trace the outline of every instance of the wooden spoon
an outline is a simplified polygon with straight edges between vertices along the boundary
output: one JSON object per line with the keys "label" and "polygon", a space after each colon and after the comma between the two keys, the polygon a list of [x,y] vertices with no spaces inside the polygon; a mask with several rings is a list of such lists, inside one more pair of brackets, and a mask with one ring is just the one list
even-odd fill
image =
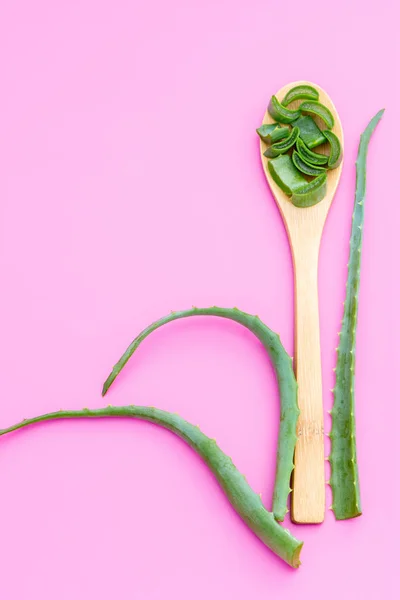
{"label": "wooden spoon", "polygon": [[[342,164],[337,168],[328,172],[327,193],[324,199],[315,206],[307,208],[297,208],[271,178],[268,168],[268,159],[262,155],[266,149],[266,144],[261,141],[261,156],[265,174],[285,224],[291,247],[295,278],[295,349],[294,364],[299,388],[298,395],[300,414],[297,426],[298,441],[296,445],[294,461],[293,490],[291,508],[292,521],[299,523],[320,523],[324,520],[325,508],[324,437],[318,296],[318,262],[320,243],[327,215],[340,179]],[[318,85],[305,81],[289,83],[275,94],[280,102],[290,88],[300,84],[311,85],[319,91],[319,101],[329,108],[334,117],[335,124],[332,130],[338,137],[343,147],[344,138],[340,119],[333,103],[327,94]],[[313,150],[322,153],[329,154],[329,145],[325,144]],[[300,100],[290,104],[288,108],[296,109],[304,100]],[[275,122],[266,111],[263,123]],[[317,117],[316,120],[321,129],[327,128]]]}

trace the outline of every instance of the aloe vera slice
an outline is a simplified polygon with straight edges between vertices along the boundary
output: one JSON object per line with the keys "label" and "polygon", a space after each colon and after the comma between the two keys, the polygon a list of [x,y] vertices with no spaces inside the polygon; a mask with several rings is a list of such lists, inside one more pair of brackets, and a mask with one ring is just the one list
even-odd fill
{"label": "aloe vera slice", "polygon": [[342,160],[342,151],[340,141],[336,135],[332,131],[327,130],[323,132],[323,134],[330,144],[330,153],[327,164],[329,169],[334,169],[338,167]]}
{"label": "aloe vera slice", "polygon": [[292,160],[296,168],[303,173],[310,176],[317,176],[327,171],[324,167],[309,164],[300,157],[299,153],[295,150],[292,155]]}
{"label": "aloe vera slice", "polygon": [[312,117],[308,116],[303,116],[298,119],[292,123],[293,126],[297,126],[299,129],[299,136],[305,143],[307,147],[311,149],[326,142],[326,140],[322,132],[315,122]]}
{"label": "aloe vera slice", "polygon": [[300,156],[304,161],[313,165],[319,165],[317,166],[325,165],[328,161],[328,156],[318,153],[314,152],[308,148],[302,140],[298,138],[296,143],[296,147],[298,152]]}
{"label": "aloe vera slice", "polygon": [[268,169],[272,178],[279,187],[289,196],[290,196],[297,190],[304,187],[307,183],[307,181],[294,165],[290,156],[286,154],[268,161]]}
{"label": "aloe vera slice", "polygon": [[303,113],[305,112],[314,114],[322,119],[325,123],[330,130],[334,125],[334,119],[332,114],[328,108],[319,102],[315,101],[305,101],[300,105],[299,110]]}
{"label": "aloe vera slice", "polygon": [[294,205],[301,208],[310,207],[320,202],[326,196],[327,183],[327,174],[323,173],[303,187],[294,192],[291,199]]}
{"label": "aloe vera slice", "polygon": [[277,128],[273,131],[272,131],[270,135],[266,141],[271,143],[275,143],[281,140],[288,138],[290,134],[290,128],[286,126],[281,127]]}
{"label": "aloe vera slice", "polygon": [[277,121],[286,124],[290,123],[295,120],[301,116],[300,110],[290,110],[284,107],[278,100],[276,96],[272,96],[268,107],[268,111],[272,118]]}
{"label": "aloe vera slice", "polygon": [[288,137],[282,141],[278,143],[273,144],[264,152],[264,156],[271,158],[276,157],[281,154],[286,153],[296,142],[298,138],[299,134],[299,127],[294,127]]}
{"label": "aloe vera slice", "polygon": [[264,124],[260,127],[256,129],[256,131],[261,139],[265,142],[268,141],[267,138],[275,129],[279,127],[279,123],[274,123],[270,124]]}
{"label": "aloe vera slice", "polygon": [[288,137],[290,133],[290,128],[285,126],[281,127],[277,122],[272,124],[265,124],[256,130],[261,139],[266,143],[274,143],[279,141]]}
{"label": "aloe vera slice", "polygon": [[296,100],[302,99],[315,100],[319,101],[319,94],[317,90],[311,86],[307,85],[299,85],[292,88],[287,93],[284,98],[282,102],[282,106],[286,107],[290,103]]}

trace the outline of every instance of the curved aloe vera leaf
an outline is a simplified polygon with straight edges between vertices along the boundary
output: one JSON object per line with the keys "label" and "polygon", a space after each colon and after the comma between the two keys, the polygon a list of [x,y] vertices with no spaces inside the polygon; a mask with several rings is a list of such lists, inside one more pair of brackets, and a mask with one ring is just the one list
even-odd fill
{"label": "curved aloe vera leaf", "polygon": [[293,193],[291,200],[296,207],[305,208],[313,206],[322,201],[326,194],[327,186],[327,173],[322,173],[303,187]]}
{"label": "curved aloe vera leaf", "polygon": [[215,316],[230,319],[242,325],[252,332],[261,342],[271,358],[277,376],[280,395],[280,428],[279,433],[275,483],[273,497],[273,512],[277,521],[282,521],[287,511],[287,501],[290,491],[290,480],[293,469],[293,459],[296,440],[296,426],[299,414],[299,410],[297,402],[297,383],[293,371],[292,360],[285,351],[278,335],[268,328],[258,317],[243,312],[235,308],[221,308],[216,306],[208,308],[194,308],[172,313],[158,320],[146,328],[134,339],[115,366],[104,384],[102,394],[104,396],[118,375],[144,339],[157,329],[166,324],[178,319],[196,316]]}
{"label": "curved aloe vera leaf", "polygon": [[266,151],[264,152],[264,156],[272,158],[276,157],[287,152],[296,142],[298,138],[299,134],[299,127],[294,127],[291,132],[289,136],[288,136],[282,141],[275,143],[268,147]]}
{"label": "curved aloe vera leaf", "polygon": [[300,156],[304,161],[313,165],[321,166],[326,164],[328,161],[328,156],[313,151],[309,149],[301,138],[298,138],[296,144],[297,150]]}
{"label": "curved aloe vera leaf", "polygon": [[319,166],[310,164],[305,161],[300,157],[299,153],[295,150],[292,155],[292,159],[293,163],[298,170],[303,173],[309,176],[317,176],[321,174],[326,172],[326,168]]}
{"label": "curved aloe vera leaf", "polygon": [[332,410],[331,449],[329,460],[331,465],[331,475],[330,482],[333,498],[332,508],[337,519],[347,519],[361,515],[362,511],[361,506],[355,435],[355,405],[354,390],[356,334],[363,225],[364,219],[364,207],[366,191],[366,165],[368,146],[371,136],[383,114],[384,110],[380,110],[361,135],[356,166],[356,188],[351,235],[346,295],[339,346],[337,350],[336,381],[334,391],[334,405]]}
{"label": "curved aloe vera leaf", "polygon": [[330,153],[327,165],[329,169],[334,169],[338,167],[342,160],[342,151],[340,141],[338,137],[330,130],[326,130],[322,132],[326,139],[330,144]]}
{"label": "curved aloe vera leaf", "polygon": [[268,111],[271,117],[276,121],[287,124],[295,120],[301,116],[300,110],[291,110],[284,107],[278,100],[276,96],[272,96],[268,106]]}
{"label": "curved aloe vera leaf", "polygon": [[130,417],[151,422],[170,430],[186,442],[203,459],[215,476],[233,508],[252,531],[275,553],[292,567],[297,568],[300,564],[300,554],[303,543],[292,536],[289,531],[277,524],[272,513],[268,512],[264,507],[258,494],[253,491],[244,477],[233,464],[231,458],[224,454],[215,441],[202,433],[198,427],[192,425],[177,415],[166,412],[152,407],[134,406],[110,407],[99,409],[89,409],[55,412],[28,419],[8,428],[0,430],[0,436],[38,422],[61,419],[112,417]]}
{"label": "curved aloe vera leaf", "polygon": [[317,90],[313,87],[305,84],[301,84],[290,89],[286,94],[281,104],[285,107],[292,102],[299,99],[318,100],[319,98],[319,94]]}
{"label": "curved aloe vera leaf", "polygon": [[332,114],[330,110],[326,106],[321,103],[317,101],[305,101],[300,105],[299,110],[302,112],[311,113],[321,118],[325,123],[330,130],[334,125],[334,119]]}

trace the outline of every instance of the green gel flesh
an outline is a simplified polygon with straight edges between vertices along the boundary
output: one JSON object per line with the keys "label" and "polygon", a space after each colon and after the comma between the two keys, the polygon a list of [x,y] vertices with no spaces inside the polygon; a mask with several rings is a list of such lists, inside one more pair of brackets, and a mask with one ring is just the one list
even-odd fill
{"label": "green gel flesh", "polygon": [[274,143],[288,137],[290,133],[290,128],[285,126],[281,127],[277,122],[272,124],[265,124],[256,130],[260,138],[266,143]]}
{"label": "green gel flesh", "polygon": [[282,106],[286,107],[290,103],[296,100],[303,99],[314,100],[318,101],[319,97],[319,94],[317,90],[311,86],[307,85],[300,85],[296,86],[287,92],[282,102]]}
{"label": "green gel flesh", "polygon": [[272,96],[268,107],[268,111],[272,118],[279,122],[288,124],[295,120],[301,116],[300,110],[290,110],[281,105],[276,96]]}
{"label": "green gel flesh", "polygon": [[307,180],[302,175],[295,167],[290,156],[286,154],[268,161],[268,169],[272,178],[279,187],[290,197],[296,190],[302,189],[307,184]]}
{"label": "green gel flesh", "polygon": [[294,205],[301,208],[310,207],[320,202],[326,196],[327,183],[327,174],[323,173],[303,187],[293,193],[291,201]]}
{"label": "green gel flesh", "polygon": [[325,165],[328,161],[328,156],[318,153],[314,152],[308,148],[302,140],[298,138],[296,143],[296,147],[298,152],[300,156],[304,161],[313,165],[319,165],[317,166]]}
{"label": "green gel flesh", "polygon": [[275,143],[281,140],[286,139],[290,135],[290,131],[289,127],[283,126],[285,127],[280,127],[271,132],[266,141],[271,143]]}
{"label": "green gel flesh", "polygon": [[307,162],[302,159],[297,151],[294,151],[292,155],[292,160],[296,168],[303,173],[309,176],[317,176],[322,173],[326,172],[325,168],[307,163]]}
{"label": "green gel flesh", "polygon": [[271,158],[276,157],[281,154],[286,153],[296,142],[298,138],[299,134],[299,127],[294,127],[290,134],[287,138],[280,142],[272,145],[264,152],[264,156]]}
{"label": "green gel flesh", "polygon": [[337,136],[331,131],[328,130],[323,132],[324,136],[330,144],[330,153],[327,164],[329,169],[334,169],[338,167],[342,160],[342,151],[340,142]]}
{"label": "green gel flesh", "polygon": [[303,116],[298,119],[292,123],[293,126],[297,126],[299,129],[299,136],[305,143],[307,147],[311,149],[326,142],[326,140],[322,132],[316,124],[312,117],[308,116]]}
{"label": "green gel flesh", "polygon": [[279,123],[274,123],[272,124],[264,124],[256,130],[256,131],[261,139],[265,142],[270,141],[267,139],[274,130],[279,127]]}
{"label": "green gel flesh", "polygon": [[314,114],[322,119],[330,130],[334,125],[334,119],[332,114],[328,108],[319,102],[315,101],[305,101],[300,105],[299,109],[303,114],[303,112],[310,113]]}

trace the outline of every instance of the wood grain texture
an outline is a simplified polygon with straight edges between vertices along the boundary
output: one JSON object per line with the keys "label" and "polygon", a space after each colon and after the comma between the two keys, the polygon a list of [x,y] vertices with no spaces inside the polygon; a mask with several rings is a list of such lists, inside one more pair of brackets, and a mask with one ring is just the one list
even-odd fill
{"label": "wood grain texture", "polygon": [[[318,261],[320,244],[325,221],[340,179],[342,164],[336,169],[328,171],[327,194],[323,201],[311,208],[297,208],[271,178],[268,169],[268,159],[262,155],[266,149],[266,144],[261,141],[261,156],[265,174],[285,224],[292,252],[295,282],[295,368],[299,389],[298,397],[300,412],[297,428],[298,439],[295,452],[291,514],[292,520],[297,523],[320,523],[324,520],[325,504],[324,436],[318,296]],[[344,137],[339,116],[331,99],[318,85],[305,81],[289,83],[275,94],[280,102],[288,90],[298,84],[308,84],[318,89],[320,96],[319,100],[331,110],[335,120],[335,124],[332,130],[338,137],[344,151]],[[324,144],[313,151],[329,154],[329,144]],[[267,110],[262,123],[274,122]],[[288,108],[293,109],[300,105],[301,100],[290,104]],[[316,120],[321,129],[327,128],[317,117]]]}

